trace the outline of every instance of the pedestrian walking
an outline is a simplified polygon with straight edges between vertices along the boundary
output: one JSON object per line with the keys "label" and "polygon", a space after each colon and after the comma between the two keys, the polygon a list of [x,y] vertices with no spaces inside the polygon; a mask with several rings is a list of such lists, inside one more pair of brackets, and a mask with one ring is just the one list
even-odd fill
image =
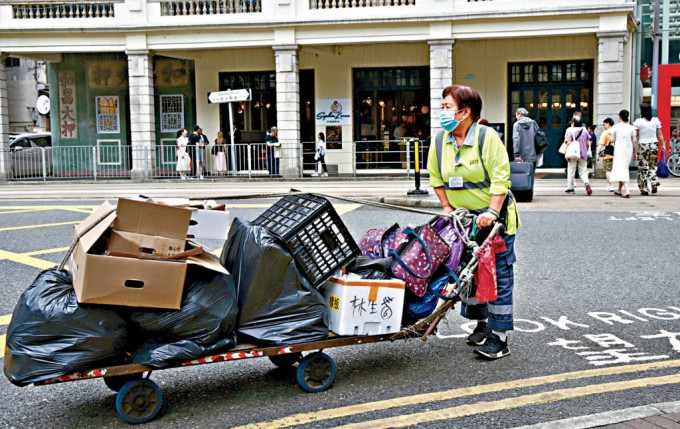
{"label": "pedestrian walking", "polygon": [[492,128],[477,124],[482,106],[482,99],[476,90],[468,86],[454,85],[443,90],[443,100],[440,121],[444,130],[438,133],[428,155],[428,169],[430,181],[445,213],[450,213],[459,208],[466,208],[477,214],[476,222],[483,238],[496,220],[504,223],[505,229],[501,235],[506,245],[506,250],[496,254],[497,299],[489,303],[479,303],[471,296],[462,298],[461,314],[465,318],[478,321],[474,331],[466,340],[469,345],[477,346],[473,352],[492,360],[509,355],[507,332],[513,329],[513,294],[514,282],[513,265],[516,261],[514,250],[515,235],[520,224],[517,206],[510,192],[510,168],[508,154],[497,133]]}
{"label": "pedestrian walking", "polygon": [[566,192],[569,196],[575,194],[574,186],[576,170],[578,169],[579,177],[584,184],[587,195],[592,195],[592,189],[589,183],[587,164],[588,141],[590,137],[585,127],[584,129],[580,116],[573,116],[571,126],[565,131],[565,142],[567,142],[567,150],[565,157],[568,163],[568,169],[567,173],[568,181]]}
{"label": "pedestrian walking", "polygon": [[611,181],[611,174],[613,162],[614,147],[610,137],[610,130],[614,123],[613,118],[606,118],[603,122],[604,131],[600,137],[600,144],[597,149],[597,156],[596,161],[599,161],[601,157],[603,161],[603,166],[608,184],[607,189],[608,192],[614,192],[614,188]]}
{"label": "pedestrian walking", "polygon": [[625,198],[630,198],[629,182],[630,178],[629,167],[631,161],[637,158],[637,141],[635,129],[629,122],[629,110],[621,110],[619,113],[619,123],[610,129],[610,140],[615,146],[612,170],[610,178],[613,183],[618,182],[618,188],[614,193]]}
{"label": "pedestrian walking", "polygon": [[318,164],[321,164],[323,171],[322,177],[328,177],[328,170],[325,161],[325,146],[326,142],[324,133],[320,132],[318,135],[317,146],[316,152],[314,157],[315,161],[314,166],[314,170],[315,170],[312,174],[313,177],[319,176],[318,169]]}
{"label": "pedestrian walking", "polygon": [[640,107],[640,117],[633,123],[638,141],[637,151],[638,169],[637,183],[640,191],[643,196],[649,195],[649,193],[656,194],[660,183],[656,175],[659,146],[665,147],[665,142],[662,131],[662,125],[660,121],[657,117],[652,117],[652,109],[650,103],[643,103]]}
{"label": "pedestrian walking", "polygon": [[176,156],[177,160],[176,169],[180,174],[181,180],[187,180],[187,174],[190,169],[190,165],[191,159],[187,152],[188,140],[187,135],[188,131],[184,128],[177,132],[176,147]]}
{"label": "pedestrian walking", "polygon": [[535,143],[535,139],[538,129],[538,125],[532,118],[528,117],[528,112],[525,108],[521,107],[516,110],[516,121],[513,126],[513,132],[512,136],[515,162],[532,162],[535,167],[537,157]]}

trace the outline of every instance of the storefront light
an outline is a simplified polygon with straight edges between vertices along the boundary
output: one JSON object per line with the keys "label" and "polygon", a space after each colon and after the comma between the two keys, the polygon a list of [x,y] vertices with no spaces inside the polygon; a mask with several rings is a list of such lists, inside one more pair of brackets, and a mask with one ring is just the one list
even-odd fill
{"label": "storefront light", "polygon": [[272,106],[270,105],[272,104],[268,103],[264,106],[268,109]]}

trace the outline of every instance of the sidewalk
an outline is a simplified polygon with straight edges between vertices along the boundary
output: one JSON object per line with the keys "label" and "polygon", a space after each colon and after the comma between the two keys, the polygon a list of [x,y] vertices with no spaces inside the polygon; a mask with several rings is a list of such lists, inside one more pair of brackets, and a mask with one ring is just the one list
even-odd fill
{"label": "sidewalk", "polygon": [[560,420],[533,425],[517,427],[513,429],[561,429],[565,428],[574,429],[596,428],[611,429],[636,429],[675,428],[680,429],[680,401],[675,402],[659,403],[578,417]]}

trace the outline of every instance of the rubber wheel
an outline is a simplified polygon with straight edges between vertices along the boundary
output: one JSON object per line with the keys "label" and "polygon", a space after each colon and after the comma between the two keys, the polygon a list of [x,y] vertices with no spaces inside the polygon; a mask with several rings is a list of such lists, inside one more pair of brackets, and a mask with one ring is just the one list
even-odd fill
{"label": "rubber wheel", "polygon": [[159,387],[153,381],[146,379],[139,379],[126,382],[119,391],[116,398],[116,408],[121,418],[128,423],[135,424],[150,422],[158,413],[162,404],[162,395]]}
{"label": "rubber wheel", "polygon": [[680,153],[674,153],[668,158],[667,163],[667,164],[670,174],[676,177],[680,177]]}
{"label": "rubber wheel", "polygon": [[290,353],[278,355],[269,356],[270,361],[276,366],[280,368],[289,368],[302,360],[302,354],[298,352],[299,353]]}
{"label": "rubber wheel", "polygon": [[533,188],[529,190],[519,191],[513,191],[513,195],[515,196],[516,201],[521,202],[529,202],[533,200]]}
{"label": "rubber wheel", "polygon": [[300,364],[297,370],[297,380],[303,390],[312,393],[321,392],[327,390],[333,383],[336,373],[336,367],[334,362],[331,357],[324,353],[320,352],[316,352],[305,357]]}
{"label": "rubber wheel", "polygon": [[142,372],[137,374],[124,375],[120,376],[104,377],[104,382],[108,388],[118,393],[126,382],[141,379],[143,376]]}

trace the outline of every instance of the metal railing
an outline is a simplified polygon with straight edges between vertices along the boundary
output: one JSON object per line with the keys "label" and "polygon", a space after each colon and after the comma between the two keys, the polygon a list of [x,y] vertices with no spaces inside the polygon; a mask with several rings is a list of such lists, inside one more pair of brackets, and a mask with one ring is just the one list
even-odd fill
{"label": "metal railing", "polygon": [[[175,144],[164,144],[151,147],[141,147],[125,145],[72,146],[38,147],[14,149],[8,151],[12,178],[16,180],[103,179],[127,179],[144,180],[171,178],[179,179],[184,174],[190,177],[219,178],[237,177],[244,178],[269,177],[281,174],[276,169],[274,148],[267,147],[265,143],[241,143],[243,144],[210,146],[201,149],[190,145],[187,150],[191,160],[190,169],[179,172]],[[336,142],[327,145],[325,161],[330,176],[405,176],[410,178],[415,169],[414,144],[412,140]],[[317,148],[315,142],[302,142],[300,151],[299,166],[303,176],[310,176],[316,171],[322,175],[321,164],[313,158]],[[419,146],[419,162],[422,169],[426,162],[428,146],[426,141]],[[344,151],[332,149],[342,147]]]}

